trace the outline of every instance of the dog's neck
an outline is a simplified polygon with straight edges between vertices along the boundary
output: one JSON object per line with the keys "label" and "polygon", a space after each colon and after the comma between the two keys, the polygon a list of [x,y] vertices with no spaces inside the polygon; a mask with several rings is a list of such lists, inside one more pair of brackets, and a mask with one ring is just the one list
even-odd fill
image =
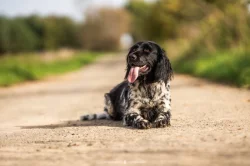
{"label": "dog's neck", "polygon": [[157,82],[159,82],[159,80],[155,80],[154,77],[149,74],[145,75],[143,75],[139,76],[135,82],[136,82],[143,85],[148,85],[153,84]]}
{"label": "dog's neck", "polygon": [[163,82],[164,84],[166,83],[162,80],[149,82],[149,81],[141,79],[139,80],[140,79],[137,80],[133,83],[129,83],[129,86],[132,87],[151,87],[155,86],[160,83],[162,84]]}

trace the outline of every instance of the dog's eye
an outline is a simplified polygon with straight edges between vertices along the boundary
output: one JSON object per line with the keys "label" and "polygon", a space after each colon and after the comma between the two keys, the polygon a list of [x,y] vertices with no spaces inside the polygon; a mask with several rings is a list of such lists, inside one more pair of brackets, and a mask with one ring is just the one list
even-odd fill
{"label": "dog's eye", "polygon": [[149,53],[151,51],[147,48],[146,47],[143,51],[147,53]]}

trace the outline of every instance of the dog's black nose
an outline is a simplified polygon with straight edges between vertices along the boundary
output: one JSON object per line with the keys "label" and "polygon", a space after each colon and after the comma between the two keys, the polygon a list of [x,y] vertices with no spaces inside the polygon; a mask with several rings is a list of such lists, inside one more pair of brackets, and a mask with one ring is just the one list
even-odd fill
{"label": "dog's black nose", "polygon": [[130,60],[136,60],[137,58],[138,57],[134,54],[130,54],[129,57]]}

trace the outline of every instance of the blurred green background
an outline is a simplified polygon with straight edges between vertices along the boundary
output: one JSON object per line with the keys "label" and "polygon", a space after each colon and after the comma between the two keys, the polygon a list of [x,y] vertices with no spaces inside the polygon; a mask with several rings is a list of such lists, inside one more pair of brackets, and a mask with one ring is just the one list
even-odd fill
{"label": "blurred green background", "polygon": [[[65,15],[61,15],[50,13],[45,15],[34,12],[25,15],[17,14],[12,16],[0,11],[0,86],[7,86],[27,80],[37,80],[52,74],[56,74],[78,69],[84,65],[94,61],[99,55],[106,56],[105,52],[111,52],[124,51],[134,42],[142,40],[151,40],[159,43],[167,52],[173,64],[174,72],[185,73],[223,83],[234,85],[240,87],[250,88],[250,1],[246,0],[229,0],[225,1],[217,0],[154,0],[148,1],[138,0],[100,1],[102,0],[86,1],[73,0],[69,2],[74,3],[76,9],[82,17],[76,18]],[[9,0],[8,3],[13,3],[13,7],[25,1],[19,1]],[[6,9],[12,10],[10,5],[6,5]],[[59,7],[63,1],[56,1]],[[5,9],[3,2],[1,9]]]}

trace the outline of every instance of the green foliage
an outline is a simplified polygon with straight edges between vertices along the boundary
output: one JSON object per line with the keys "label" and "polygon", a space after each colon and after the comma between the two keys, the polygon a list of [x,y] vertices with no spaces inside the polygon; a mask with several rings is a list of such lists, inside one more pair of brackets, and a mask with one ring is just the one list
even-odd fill
{"label": "green foliage", "polygon": [[133,17],[132,32],[133,35],[136,40],[152,40],[160,42],[164,41],[164,40],[176,38],[178,36],[178,32],[181,25],[187,22],[189,23],[193,21],[197,21],[202,19],[205,15],[205,13],[199,4],[195,2],[187,0],[177,0],[173,1],[167,0],[163,0],[161,1],[157,1],[151,4],[143,1],[131,1],[127,4],[126,9],[131,13]]}
{"label": "green foliage", "polygon": [[220,51],[213,53],[202,53],[195,57],[191,57],[183,56],[174,61],[174,70],[178,72],[190,74],[200,77],[207,78],[211,80],[220,82],[225,83],[234,84],[238,86],[250,88],[250,55],[249,57],[250,52],[248,52],[241,50],[229,51]]}
{"label": "green foliage", "polygon": [[36,34],[36,35],[39,40],[37,42],[37,49],[39,50],[43,50],[44,48],[44,44],[45,28],[44,19],[38,16],[34,15],[31,16],[22,18],[23,20],[33,33]]}
{"label": "green foliage", "polygon": [[[192,40],[191,46],[194,40],[199,40],[204,45],[210,49],[217,49],[211,47],[219,47],[224,48],[234,46],[240,44],[249,44],[249,34],[250,21],[246,3],[244,3],[238,0],[230,0],[226,3],[218,0],[197,0],[193,1],[187,0],[177,0],[173,1],[169,0],[160,0],[153,3],[147,3],[143,1],[136,0],[134,1],[129,1],[126,7],[133,17],[132,29],[132,33],[136,40],[152,40],[160,42],[160,43],[170,39],[187,38],[187,40]],[[198,35],[200,39],[196,39]]]}
{"label": "green foliage", "polygon": [[10,21],[4,17],[0,17],[0,53],[3,53],[9,50],[10,48],[10,38],[8,34],[9,34]]}
{"label": "green foliage", "polygon": [[161,1],[157,1],[157,3],[153,4],[152,9],[151,11],[150,9],[149,15],[145,22],[146,23],[145,27],[147,27],[145,33],[150,40],[155,40],[160,42],[169,39],[174,39],[178,37],[178,33],[181,26],[182,28],[183,24],[190,24],[194,21],[200,21],[205,15],[205,14],[199,3],[193,2],[188,1],[190,0],[179,0],[171,1],[167,0],[163,0]]}
{"label": "green foliage", "polygon": [[230,3],[224,4],[216,3],[218,2],[214,0],[212,4],[218,6],[212,10],[208,16],[203,19],[200,25],[200,35],[190,43],[190,47],[184,52],[182,56],[175,61],[175,70],[179,72],[186,73],[216,81],[232,84],[243,87],[250,87],[250,52],[249,48],[250,42],[249,35],[250,37],[250,17],[245,5],[236,1],[230,1]]}
{"label": "green foliage", "polygon": [[80,38],[79,36],[80,32],[79,25],[68,18],[64,17],[49,17],[43,18],[33,15],[35,16],[24,17],[20,17],[12,19],[3,17],[0,17],[0,53],[13,52],[28,52],[36,50],[53,50],[58,49],[64,47],[75,48],[79,48],[81,43],[80,42]]}
{"label": "green foliage", "polygon": [[126,9],[131,13],[132,17],[131,30],[131,34],[136,41],[143,40],[144,40],[148,37],[146,35],[146,31],[145,29],[147,28],[145,22],[145,21],[149,16],[149,11],[151,11],[152,5],[149,4],[144,2],[145,1],[132,1],[132,0],[126,5]]}
{"label": "green foliage", "polygon": [[[201,28],[201,33],[199,39],[199,45],[201,45],[210,51],[213,51],[219,49],[225,49],[232,48],[243,47],[247,48],[250,44],[250,40],[248,36],[250,35],[250,17],[247,10],[246,6],[239,3],[234,4],[229,4],[222,10],[218,10],[214,12],[208,17],[203,21]],[[192,47],[197,47],[196,44],[198,43],[194,43]]]}
{"label": "green foliage", "polygon": [[24,21],[18,18],[12,20],[8,20],[5,18],[1,17],[0,20],[0,37],[1,35],[0,44],[0,53],[9,52],[29,51],[31,51],[35,49],[37,45],[37,40],[38,40],[34,33],[33,33],[25,23]]}
{"label": "green foliage", "polygon": [[35,50],[37,43],[37,38],[35,35],[29,28],[22,20],[17,18],[11,21],[9,33],[8,35],[10,36],[10,51],[12,52],[16,52],[31,51]]}
{"label": "green foliage", "polygon": [[78,69],[83,66],[92,62],[99,56],[103,54],[99,53],[95,53],[87,52],[83,53],[81,52],[69,58],[65,59],[59,59],[52,61],[46,61],[42,59],[40,57],[33,54],[20,55],[14,56],[6,56],[1,58],[0,61],[1,65],[0,66],[0,86],[9,86],[13,84],[22,82],[28,80],[36,80],[41,79],[47,76],[55,74],[59,74]]}
{"label": "green foliage", "polygon": [[78,25],[76,25],[73,21],[68,18],[64,17],[59,18],[57,17],[48,17],[44,19],[45,30],[44,39],[44,49],[49,50],[57,49],[61,47],[68,47],[75,48],[79,46],[79,40],[78,36],[80,32],[78,30]]}

